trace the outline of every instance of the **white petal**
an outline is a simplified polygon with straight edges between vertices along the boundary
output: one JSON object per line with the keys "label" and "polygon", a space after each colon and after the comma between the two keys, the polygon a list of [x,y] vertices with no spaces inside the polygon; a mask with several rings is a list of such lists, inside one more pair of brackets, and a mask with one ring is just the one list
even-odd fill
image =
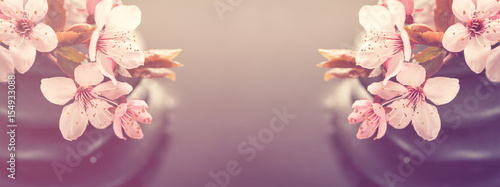
{"label": "white petal", "polygon": [[383,45],[382,41],[376,38],[374,38],[366,41],[360,48],[356,55],[356,61],[357,65],[361,66],[368,69],[373,69],[379,66],[384,63],[387,59],[391,57],[396,49]]}
{"label": "white petal", "polygon": [[386,66],[387,72],[385,75],[384,82],[386,85],[389,80],[390,79],[398,74],[401,70],[403,66],[404,60],[403,52],[398,52],[391,58],[386,62]]}
{"label": "white petal", "polygon": [[63,105],[65,104],[72,99],[73,99],[77,91],[77,89],[75,85],[73,80],[68,78],[62,77],[55,77],[51,78],[46,78],[41,80],[41,86],[40,86],[42,94],[44,95],[46,99],[52,103],[59,105]]}
{"label": "white petal", "polygon": [[[58,40],[56,35],[53,29],[47,25],[43,23],[41,23],[34,27],[30,38],[28,39],[30,42],[35,48],[36,49],[41,52],[49,52],[53,50],[57,47],[58,43]],[[35,0],[30,0],[33,1]]]}
{"label": "white petal", "polygon": [[28,19],[32,21],[33,22],[37,22],[41,20],[45,17],[46,14],[48,9],[48,5],[46,0],[30,0],[26,3],[25,7],[25,11],[28,15]]}
{"label": "white petal", "polygon": [[89,55],[90,61],[96,61],[97,49],[97,43],[99,39],[100,35],[98,30],[95,30],[92,35],[90,40],[89,47]]}
{"label": "white petal", "polygon": [[102,1],[96,5],[95,10],[95,16],[94,16],[97,28],[96,30],[99,31],[101,31],[103,27],[107,22],[108,16],[112,8],[113,4],[111,0],[104,0]]}
{"label": "white petal", "polygon": [[494,48],[491,52],[486,65],[486,75],[490,81],[495,82],[500,82],[500,47]]}
{"label": "white petal", "polygon": [[121,139],[125,139],[124,138],[122,130],[122,123],[120,117],[115,117],[115,119],[113,123],[113,129],[116,136]]}
{"label": "white petal", "polygon": [[470,37],[470,33],[467,28],[460,23],[456,23],[448,28],[445,33],[443,37],[443,41],[442,42],[445,49],[451,52],[459,52],[464,50],[467,45],[471,42]]}
{"label": "white petal", "polygon": [[106,82],[98,85],[93,89],[93,93],[94,92],[109,99],[113,100],[117,99],[122,96],[125,95],[129,94],[133,89],[131,85],[127,83],[122,82],[118,82],[116,83],[118,84],[114,85],[111,80]]}
{"label": "white petal", "polygon": [[16,19],[24,17],[22,12],[24,11],[23,6],[23,1],[17,0],[2,0],[1,2],[0,9],[2,12],[4,14],[12,18]]}
{"label": "white petal", "polygon": [[103,53],[99,51],[98,50],[96,57],[96,62],[98,66],[99,70],[102,74],[103,75],[111,79],[112,80],[114,84],[117,84],[117,80],[116,80],[114,72],[115,64],[108,56]]}
{"label": "white petal", "polygon": [[100,72],[96,63],[89,63],[87,64],[82,64],[75,68],[75,73],[74,71],[75,76],[75,80],[79,85],[83,87],[87,87],[92,85],[96,85],[100,83],[104,80],[104,77]]}
{"label": "white petal", "polygon": [[144,60],[145,60],[144,54],[137,44],[132,40],[130,38],[126,38],[120,39],[117,38],[113,43],[116,41],[116,47],[112,47],[113,45],[114,44],[110,44],[106,49],[107,55],[113,59],[116,63],[125,68],[128,69],[136,68],[144,64]]}
{"label": "white petal", "polygon": [[496,14],[500,9],[499,2],[496,0],[478,0],[477,3],[477,9],[478,13],[477,18],[480,19],[486,19]]}
{"label": "white petal", "polygon": [[88,115],[89,121],[95,128],[99,129],[103,129],[109,126],[114,119],[114,117],[108,109],[112,107],[109,103],[100,99],[95,99],[91,101],[93,105],[94,106],[89,106],[86,111],[86,115]]}
{"label": "white petal", "polygon": [[390,12],[385,7],[378,5],[365,5],[360,9],[359,14],[359,21],[362,26],[368,31],[377,31],[394,30],[394,23],[392,23],[391,18],[392,17]]}
{"label": "white petal", "polygon": [[33,64],[35,60],[36,54],[36,50],[32,44],[31,46],[31,43],[23,41],[21,37],[17,37],[19,38],[14,39],[10,45],[9,48],[10,54],[11,54],[15,64],[16,70],[23,74],[29,70]]}
{"label": "white petal", "polygon": [[61,115],[59,124],[60,130],[62,134],[65,139],[71,141],[76,139],[81,136],[84,132],[88,123],[88,119],[85,113],[85,111],[83,107],[78,105],[79,104],[75,102],[64,107]]}
{"label": "white petal", "polygon": [[389,0],[387,5],[390,12],[391,12],[392,18],[393,23],[398,27],[398,30],[403,30],[403,28],[405,21],[406,18],[405,9],[404,5],[400,2],[396,0]]}
{"label": "white petal", "polygon": [[404,85],[408,85],[414,87],[419,87],[425,80],[426,76],[426,72],[425,70],[421,65],[408,63],[404,63],[402,68],[400,72],[396,77],[397,81]]}
{"label": "white petal", "polygon": [[2,47],[0,47],[0,82],[4,82],[8,81],[8,76],[14,74],[14,65],[13,60],[8,50]]}
{"label": "white petal", "polygon": [[402,129],[406,127],[410,122],[413,114],[413,110],[411,106],[407,106],[408,100],[404,99],[398,99],[389,105],[389,106],[392,110],[391,111],[387,116],[387,120],[391,126],[392,126],[397,129]]}
{"label": "white petal", "polygon": [[370,84],[367,89],[371,94],[380,96],[383,99],[388,100],[393,98],[407,91],[407,88],[400,84],[392,81],[388,81],[386,85],[383,84],[383,82],[378,82]]}
{"label": "white petal", "polygon": [[452,5],[452,9],[454,14],[456,18],[463,22],[466,22],[472,19],[474,11],[476,10],[474,3],[470,0],[454,0]]}
{"label": "white petal", "polygon": [[418,135],[424,139],[430,141],[436,139],[439,133],[441,126],[440,116],[436,107],[427,103],[422,103],[422,105],[416,108],[415,113],[415,114],[412,119],[414,128]]}
{"label": "white petal", "polygon": [[441,105],[446,104],[453,100],[456,96],[460,89],[459,80],[454,78],[442,77],[434,77],[436,78],[432,78],[428,79],[423,89],[424,94],[426,97],[428,99],[437,105]]}
{"label": "white petal", "polygon": [[141,13],[140,9],[136,6],[132,5],[123,5],[113,8],[109,14],[108,21],[106,25],[106,30],[109,31],[117,31],[115,30],[124,31],[129,31],[131,32],[137,28],[141,21]]}
{"label": "white petal", "polygon": [[473,72],[477,73],[477,74],[482,72],[484,70],[488,56],[491,50],[491,47],[489,43],[484,37],[478,36],[469,43],[464,50],[464,54],[465,60],[466,62]]}

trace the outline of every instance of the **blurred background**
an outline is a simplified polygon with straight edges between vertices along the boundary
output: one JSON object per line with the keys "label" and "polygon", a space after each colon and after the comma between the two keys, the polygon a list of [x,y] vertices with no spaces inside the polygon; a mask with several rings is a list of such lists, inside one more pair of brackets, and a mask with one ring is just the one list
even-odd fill
{"label": "blurred background", "polygon": [[[363,4],[373,4],[377,1],[293,0],[197,0],[139,1],[123,0],[124,4],[138,5],[142,11],[142,23],[137,29],[142,35],[146,49],[167,48],[184,50],[175,60],[186,66],[174,69],[177,74],[177,82],[160,81],[167,94],[163,96],[173,107],[167,114],[171,119],[167,127],[169,135],[166,152],[163,156],[158,175],[152,184],[168,186],[209,186],[217,183],[210,174],[226,170],[226,164],[233,160],[239,163],[241,172],[230,178],[229,186],[346,186],[344,179],[347,174],[340,165],[332,140],[332,126],[329,122],[328,97],[335,90],[336,80],[325,82],[322,76],[327,69],[314,66],[325,59],[318,53],[318,49],[353,48],[355,35],[362,29],[358,22],[358,11]],[[273,139],[261,150],[257,150],[255,160],[247,161],[250,154],[240,154],[237,147],[251,136],[257,136],[262,129],[269,128],[270,120],[275,116],[273,109],[281,110],[287,107],[287,112],[296,116],[282,132],[275,133]],[[225,182],[223,175],[219,172],[220,179]]]}

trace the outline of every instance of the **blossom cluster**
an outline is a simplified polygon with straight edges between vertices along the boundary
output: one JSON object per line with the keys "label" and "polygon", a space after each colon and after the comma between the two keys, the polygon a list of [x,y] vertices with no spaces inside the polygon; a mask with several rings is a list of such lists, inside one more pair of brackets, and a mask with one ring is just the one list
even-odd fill
{"label": "blossom cluster", "polygon": [[30,70],[37,58],[45,58],[54,62],[68,77],[54,77],[42,79],[40,89],[45,98],[50,102],[57,105],[65,105],[60,116],[59,127],[63,137],[67,140],[74,140],[81,136],[89,124],[99,129],[103,129],[113,124],[113,130],[118,138],[124,139],[123,130],[128,137],[135,139],[142,139],[144,135],[139,124],[150,124],[152,119],[146,102],[136,99],[127,101],[126,96],[134,90],[129,83],[117,81],[117,76],[148,78],[168,77],[174,80],[175,74],[166,68],[183,66],[181,64],[171,61],[181,50],[154,50],[143,52],[136,42],[137,38],[134,31],[141,22],[141,10],[135,5],[125,5],[119,0],[90,0],[77,2],[69,0],[1,0],[0,5],[0,39],[8,49],[0,46],[0,81],[5,82],[10,74],[17,72],[23,74]]}
{"label": "blossom cluster", "polygon": [[[333,77],[350,78],[384,76],[384,81],[373,83],[367,87],[368,91],[375,96],[373,101],[362,99],[354,102],[352,106],[353,112],[348,116],[349,124],[361,123],[357,136],[360,139],[365,139],[373,136],[378,129],[375,139],[379,139],[383,137],[387,129],[387,123],[396,129],[402,129],[411,124],[419,136],[426,140],[432,140],[436,139],[441,128],[441,122],[438,110],[435,105],[442,105],[451,102],[456,96],[460,89],[459,80],[454,78],[432,76],[437,72],[452,58],[463,53],[465,61],[472,72],[478,74],[484,71],[488,79],[493,82],[500,82],[500,48],[491,49],[500,39],[500,21],[499,17],[500,3],[496,0],[427,0],[422,8],[416,9],[413,0],[380,0],[377,5],[364,5],[359,12],[359,21],[367,33],[363,38],[364,42],[357,52],[346,50],[319,50],[329,60],[317,66],[332,68],[325,76],[326,80]],[[417,46],[423,51],[411,52]]]}

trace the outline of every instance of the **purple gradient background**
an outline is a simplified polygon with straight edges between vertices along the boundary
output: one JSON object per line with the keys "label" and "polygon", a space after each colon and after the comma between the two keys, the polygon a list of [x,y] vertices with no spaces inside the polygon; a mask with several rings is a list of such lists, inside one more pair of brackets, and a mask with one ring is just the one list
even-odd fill
{"label": "purple gradient background", "polygon": [[[172,120],[169,129],[168,149],[161,164],[160,175],[152,184],[170,186],[203,186],[212,180],[208,173],[212,171],[217,172],[226,168],[226,163],[231,160],[239,162],[243,169],[241,174],[231,177],[230,186],[345,186],[349,185],[344,179],[347,174],[342,169],[331,138],[332,125],[329,121],[328,97],[335,87],[336,81],[324,82],[322,75],[327,69],[315,67],[317,63],[325,60],[316,50],[320,48],[351,48],[356,34],[360,29],[357,13],[363,4],[376,3],[375,1],[289,0],[267,0],[253,1],[245,0],[231,12],[226,12],[222,22],[213,6],[214,0],[125,1],[124,4],[135,4],[141,8],[143,15],[141,24],[138,29],[144,37],[147,49],[164,48],[180,48],[185,50],[175,59],[187,66],[176,69],[178,80],[173,83],[166,81],[165,86],[176,104],[171,112]],[[274,139],[250,164],[244,160],[249,156],[239,154],[236,147],[250,136],[256,136],[260,130],[269,126],[273,108],[280,108],[287,106],[288,112],[297,116],[283,132],[275,134]]]}

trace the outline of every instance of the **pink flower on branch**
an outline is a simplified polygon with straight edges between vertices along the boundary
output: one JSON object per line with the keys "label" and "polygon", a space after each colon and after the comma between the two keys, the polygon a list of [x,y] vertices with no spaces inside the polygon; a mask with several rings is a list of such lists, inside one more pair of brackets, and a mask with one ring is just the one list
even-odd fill
{"label": "pink flower on branch", "polygon": [[387,128],[386,113],[384,108],[378,103],[374,103],[365,99],[361,99],[354,102],[353,106],[351,107],[355,110],[349,115],[348,119],[350,124],[353,124],[362,122],[357,134],[357,139],[365,139],[371,137],[375,132],[378,127],[378,132],[375,139],[379,139],[384,136]]}
{"label": "pink flower on branch", "polygon": [[135,35],[131,34],[140,23],[141,21],[141,12],[137,6],[127,5],[120,5],[114,8],[112,0],[105,0],[97,4],[95,12],[95,16],[97,28],[94,32],[91,38],[89,48],[89,54],[90,60],[96,62],[101,72],[104,76],[109,77],[116,85],[114,70],[117,64],[126,69],[132,69],[144,65],[144,54],[135,42]]}
{"label": "pink flower on branch", "polygon": [[458,23],[449,27],[445,32],[442,43],[445,49],[451,52],[457,52],[464,51],[465,61],[474,73],[481,73],[486,65],[487,59],[491,49],[491,45],[495,44],[500,38],[500,21],[489,19],[493,16],[500,10],[500,4],[495,0],[477,0],[476,4],[470,0],[455,0],[452,5],[453,13],[457,19],[465,23],[466,24]]}
{"label": "pink flower on branch", "polygon": [[427,103],[426,99],[428,99],[437,105],[442,105],[448,103],[454,99],[459,90],[459,79],[443,77],[437,77],[426,80],[426,73],[424,68],[420,65],[407,63],[403,67],[401,71],[396,78],[400,84],[390,81],[385,85],[380,82],[374,83],[368,86],[368,91],[373,94],[377,95],[386,100],[384,104],[388,104],[392,111],[387,115],[387,119],[390,125],[397,129],[404,129],[411,121],[415,130],[419,136],[426,140],[434,140],[440,131],[441,123],[437,108],[433,105]]}
{"label": "pink flower on branch", "polygon": [[387,71],[384,82],[385,84],[392,77],[396,76],[399,72],[404,62],[410,60],[411,56],[411,49],[409,37],[407,33],[403,28],[405,20],[405,8],[402,3],[395,0],[388,0],[387,8],[379,5],[369,6],[363,6],[359,13],[359,20],[361,25],[369,32],[365,37],[365,42],[361,47],[356,56],[356,64],[368,69],[374,69],[384,64]]}
{"label": "pink flower on branch", "polygon": [[23,0],[4,0],[0,2],[0,9],[4,15],[2,20],[0,18],[0,40],[8,44],[10,53],[14,61],[14,66],[20,73],[24,73],[30,69],[35,60],[37,50],[41,52],[49,52],[55,49],[58,43],[56,35],[53,29],[44,23],[39,23],[46,15],[48,9],[47,0],[30,0],[24,5]]}
{"label": "pink flower on branch", "polygon": [[96,64],[84,64],[79,66],[75,70],[75,80],[64,77],[57,77],[42,79],[41,84],[41,90],[46,99],[52,103],[59,105],[63,105],[74,98],[74,102],[64,107],[60,118],[59,127],[64,138],[71,141],[76,139],[82,135],[85,130],[89,121],[95,127],[99,129],[107,128],[114,119],[113,115],[108,109],[113,107],[110,103],[114,104],[114,100],[131,92],[133,87],[128,84],[119,82],[115,85],[110,81],[103,83],[104,77],[99,71]]}
{"label": "pink flower on branch", "polygon": [[122,128],[129,137],[136,139],[142,139],[144,135],[143,134],[139,123],[150,124],[152,119],[152,116],[146,110],[148,107],[147,103],[141,100],[133,100],[126,103],[123,103],[118,106],[115,111],[115,117],[114,121],[113,126],[114,131],[117,137],[121,139],[127,139],[123,135]]}

